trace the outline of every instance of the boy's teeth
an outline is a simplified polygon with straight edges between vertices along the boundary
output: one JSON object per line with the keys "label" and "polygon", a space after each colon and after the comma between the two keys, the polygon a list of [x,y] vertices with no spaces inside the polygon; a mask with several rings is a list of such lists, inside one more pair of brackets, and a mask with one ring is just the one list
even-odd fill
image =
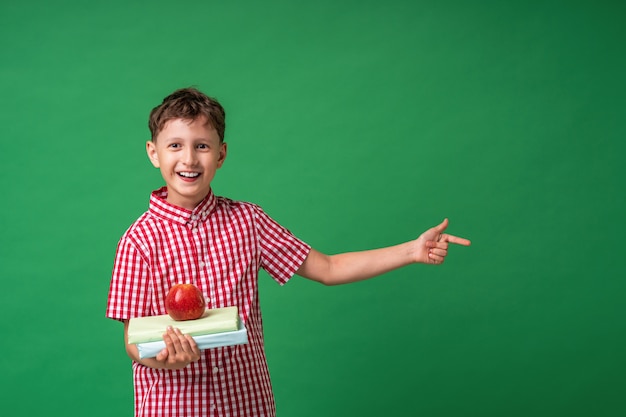
{"label": "boy's teeth", "polygon": [[200,173],[190,172],[180,172],[179,175],[190,178],[197,177],[199,174]]}

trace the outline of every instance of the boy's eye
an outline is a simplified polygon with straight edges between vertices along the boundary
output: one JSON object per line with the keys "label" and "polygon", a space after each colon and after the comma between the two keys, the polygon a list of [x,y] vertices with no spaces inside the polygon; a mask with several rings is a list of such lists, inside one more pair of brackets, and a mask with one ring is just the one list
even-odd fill
{"label": "boy's eye", "polygon": [[204,144],[198,144],[197,147],[199,149],[208,149],[208,145]]}
{"label": "boy's eye", "polygon": [[174,148],[175,149],[180,147],[180,145],[176,143],[173,143],[169,145],[170,148]]}

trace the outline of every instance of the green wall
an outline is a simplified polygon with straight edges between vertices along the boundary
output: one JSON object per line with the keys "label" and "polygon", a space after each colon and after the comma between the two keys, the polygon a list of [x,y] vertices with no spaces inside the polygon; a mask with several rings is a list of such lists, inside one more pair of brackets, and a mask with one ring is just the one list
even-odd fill
{"label": "green wall", "polygon": [[128,1],[60,2],[4,2],[0,8],[0,164],[3,202],[0,215],[0,303],[1,309],[0,404],[10,416],[60,415],[103,416],[132,415],[131,367],[123,348],[121,325],[103,317],[116,242],[126,228],[146,209],[149,193],[163,182],[144,154],[148,111],[173,89],[193,84],[222,101],[228,112],[229,157],[214,183],[215,193],[256,203],[314,247],[328,253],[377,247],[408,240],[449,216],[451,233],[473,239],[471,248],[453,247],[444,267],[415,265],[360,284],[329,288],[297,278],[282,288],[262,274],[261,294],[269,359],[279,416],[626,416],[626,343],[624,246],[626,103],[626,3],[619,1],[336,1],[294,2]]}

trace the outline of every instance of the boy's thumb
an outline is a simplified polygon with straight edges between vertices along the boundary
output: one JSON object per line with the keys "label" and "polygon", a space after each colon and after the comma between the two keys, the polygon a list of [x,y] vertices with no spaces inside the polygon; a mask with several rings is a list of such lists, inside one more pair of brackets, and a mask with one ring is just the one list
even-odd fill
{"label": "boy's thumb", "polygon": [[449,224],[448,218],[444,218],[444,219],[437,227],[436,225],[436,230],[440,233],[441,233],[446,230],[447,226],[448,228],[448,222]]}
{"label": "boy's thumb", "polygon": [[166,359],[168,355],[168,351],[167,348],[163,348],[157,355],[155,360],[162,361]]}

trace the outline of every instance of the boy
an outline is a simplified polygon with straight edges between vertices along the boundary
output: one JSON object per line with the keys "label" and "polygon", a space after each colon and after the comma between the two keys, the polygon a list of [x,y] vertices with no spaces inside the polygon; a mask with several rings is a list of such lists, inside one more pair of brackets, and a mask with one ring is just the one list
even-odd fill
{"label": "boy", "polygon": [[[369,278],[412,263],[443,264],[449,243],[469,245],[469,240],[446,234],[447,220],[425,232],[416,240],[387,248],[328,256],[313,249],[270,218],[258,205],[214,196],[210,183],[227,156],[227,145],[224,141],[225,111],[218,102],[195,89],[176,90],[151,111],[149,123],[152,138],[145,146],[152,165],[159,169],[166,185],[151,194],[149,209],[125,233],[118,244],[109,293],[106,316],[123,322],[126,350],[133,363],[136,416],[275,416],[275,406],[264,352],[263,331],[257,289],[258,272],[261,267],[282,286],[295,274],[328,285],[344,284]],[[166,347],[154,358],[139,358],[136,346],[126,343],[129,318],[165,314],[164,297],[172,285],[183,282],[194,283],[209,300],[212,308],[236,305],[248,331],[249,343],[242,345],[210,349],[200,351],[191,337],[171,327],[163,336]]]}

